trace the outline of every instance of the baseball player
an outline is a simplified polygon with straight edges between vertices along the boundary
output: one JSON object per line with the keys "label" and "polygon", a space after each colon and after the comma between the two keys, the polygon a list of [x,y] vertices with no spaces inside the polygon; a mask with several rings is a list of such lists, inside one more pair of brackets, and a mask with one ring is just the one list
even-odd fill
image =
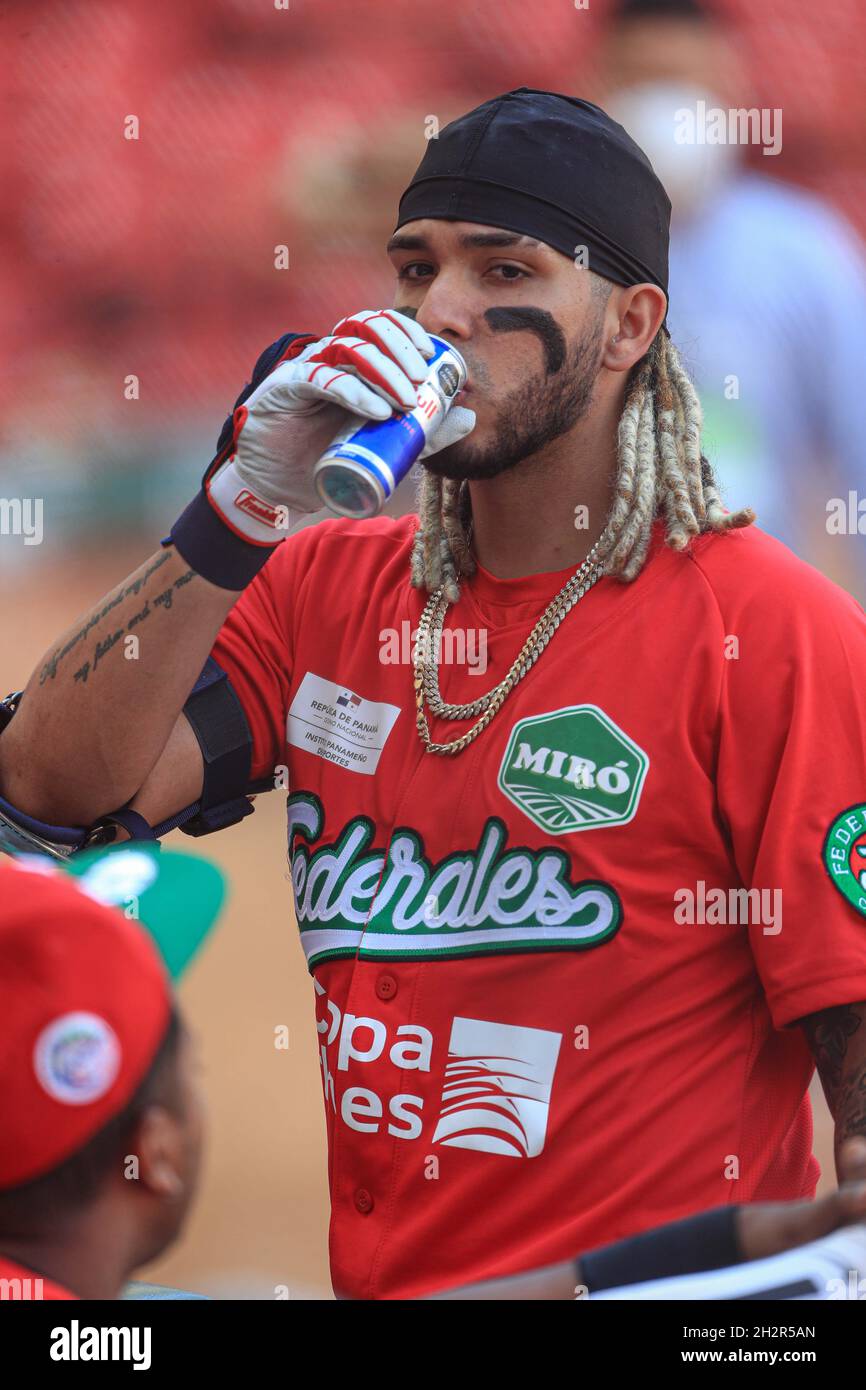
{"label": "baseball player", "polygon": [[[597,106],[524,87],[491,100],[439,131],[404,194],[389,251],[397,280],[393,308],[349,314],[325,337],[287,333],[263,354],[222,435],[201,489],[158,550],[50,647],[21,696],[9,699],[0,749],[1,809],[7,844],[37,841],[63,855],[96,838],[210,832],[250,814],[252,792],[287,788],[289,851],[300,940],[312,974],[329,1153],[334,1290],[347,1297],[411,1297],[571,1260],[575,1254],[717,1206],[812,1196],[817,1178],[807,1089],[817,1062],[840,1139],[866,1132],[866,768],[866,619],[850,598],[753,525],[751,512],[727,513],[701,443],[701,406],[666,330],[669,200],[643,153]],[[376,420],[413,407],[433,333],[460,350],[469,382],[424,451],[417,515],[321,522],[285,539],[285,521],[317,507],[311,469],[348,414]],[[140,635],[139,660],[124,660],[124,636]]]}

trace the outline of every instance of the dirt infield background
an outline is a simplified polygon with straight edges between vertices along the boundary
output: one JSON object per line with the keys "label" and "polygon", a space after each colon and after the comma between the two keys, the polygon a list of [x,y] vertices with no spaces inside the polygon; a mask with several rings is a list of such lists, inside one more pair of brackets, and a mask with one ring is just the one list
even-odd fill
{"label": "dirt infield background", "polygon": [[[291,1298],[331,1298],[327,1259],[328,1210],[324,1132],[311,984],[296,933],[286,864],[284,795],[276,793],[258,799],[256,814],[229,831],[198,841],[177,833],[171,839],[186,851],[207,853],[228,873],[232,894],[221,924],[180,990],[185,1013],[199,1039],[210,1110],[209,1141],[201,1194],[184,1238],[173,1252],[147,1269],[141,1277],[223,1297],[273,1298],[277,1286],[287,1286]],[[31,550],[27,564],[3,582],[5,600],[0,631],[0,685],[3,694],[22,685],[41,654],[66,625],[141,561],[149,547],[145,545],[95,561],[53,556],[50,564]],[[824,1101],[814,1086],[817,1153],[824,1170],[823,1186],[833,1185],[831,1126]],[[291,1031],[288,1051],[274,1049],[274,1029],[282,1024]]]}

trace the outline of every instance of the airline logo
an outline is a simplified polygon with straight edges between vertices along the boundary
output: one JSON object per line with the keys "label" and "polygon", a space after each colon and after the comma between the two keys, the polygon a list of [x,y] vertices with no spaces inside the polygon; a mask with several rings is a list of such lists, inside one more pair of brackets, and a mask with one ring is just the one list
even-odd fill
{"label": "airline logo", "polygon": [[433,1137],[433,1143],[520,1158],[532,1158],[543,1152],[553,1079],[562,1039],[560,1033],[457,1016],[453,1020],[439,1117]]}
{"label": "airline logo", "polygon": [[[424,1142],[519,1158],[536,1157],[544,1148],[553,1080],[562,1040],[560,1032],[458,1016],[453,1017],[444,1072],[433,1032],[419,1023],[390,1026],[380,1019],[344,1012],[316,978],[313,985],[322,1008],[316,1011],[325,1106],[350,1130],[363,1135],[385,1134],[403,1140],[419,1140],[428,1128],[427,1102],[433,1100],[433,1135]],[[389,1084],[382,1073],[366,1074],[372,1084],[364,1084],[367,1065],[388,1060],[394,1070]],[[443,1076],[440,1101],[438,1081],[432,1079],[436,1054],[435,1072]],[[433,1087],[431,1097],[425,1077]]]}

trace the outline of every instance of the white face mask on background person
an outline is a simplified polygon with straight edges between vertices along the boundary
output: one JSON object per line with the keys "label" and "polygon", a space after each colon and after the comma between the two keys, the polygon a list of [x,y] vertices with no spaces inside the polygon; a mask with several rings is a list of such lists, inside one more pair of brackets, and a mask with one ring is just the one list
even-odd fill
{"label": "white face mask on background person", "polygon": [[[671,200],[674,214],[683,217],[693,216],[709,204],[733,176],[739,161],[739,148],[731,143],[716,144],[700,139],[701,127],[700,112],[725,108],[721,98],[704,89],[678,82],[651,82],[617,89],[609,94],[604,104],[609,114],[621,124],[647,155]],[[689,128],[698,133],[698,138],[689,138]],[[683,113],[691,113],[692,119],[688,120]]]}

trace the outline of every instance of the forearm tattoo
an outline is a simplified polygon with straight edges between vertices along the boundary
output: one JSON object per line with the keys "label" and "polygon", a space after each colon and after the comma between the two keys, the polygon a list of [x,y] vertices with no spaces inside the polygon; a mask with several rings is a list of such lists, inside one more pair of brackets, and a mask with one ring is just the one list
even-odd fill
{"label": "forearm tattoo", "polygon": [[[167,549],[136,579],[116,593],[102,608],[91,613],[82,627],[69,638],[62,647],[55,651],[39,672],[39,684],[54,680],[58,670],[70,653],[75,652],[80,658],[82,645],[89,634],[100,634],[110,613],[132,595],[137,596],[155,573],[171,558],[171,552]],[[145,599],[142,607],[124,624],[98,637],[92,649],[74,673],[74,681],[85,683],[109,651],[119,643],[124,636],[135,631],[157,610],[171,608],[175,592],[196,577],[195,571],[191,569],[176,579],[160,593]]]}
{"label": "forearm tattoo", "polygon": [[866,1029],[862,1028],[866,1007],[863,1002],[835,1007],[810,1015],[801,1021],[816,1063],[828,1104],[836,1123],[836,1143],[857,1134],[866,1134]]}
{"label": "forearm tattoo", "polygon": [[861,1135],[866,1136],[866,1065],[857,1069],[856,1074],[843,1082],[837,1095],[836,1113],[836,1145],[851,1137]]}

